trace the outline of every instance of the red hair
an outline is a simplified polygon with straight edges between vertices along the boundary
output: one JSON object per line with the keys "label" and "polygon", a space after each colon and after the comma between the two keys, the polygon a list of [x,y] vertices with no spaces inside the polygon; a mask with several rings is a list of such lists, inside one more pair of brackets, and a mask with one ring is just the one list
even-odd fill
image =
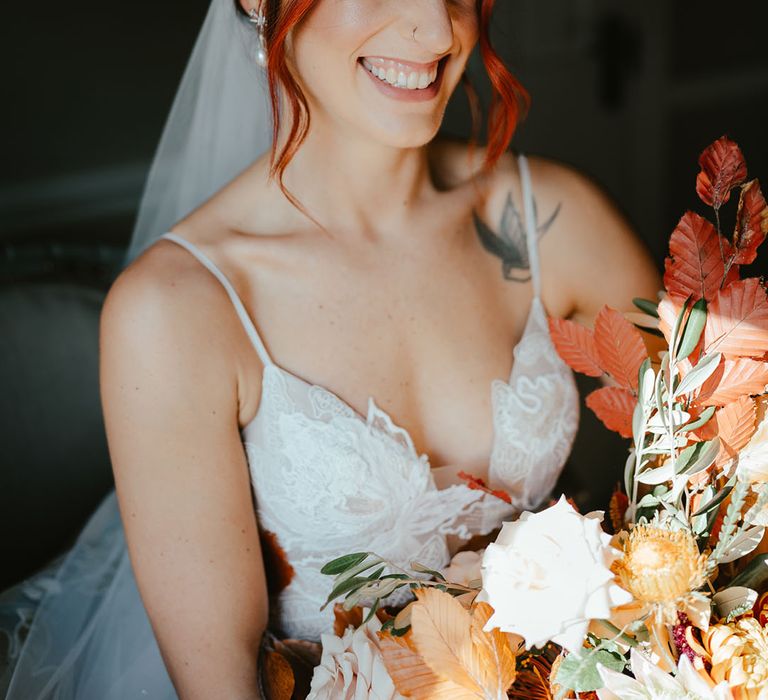
{"label": "red hair", "polygon": [[[271,168],[281,186],[283,172],[305,138],[309,128],[310,118],[306,98],[289,70],[286,58],[286,40],[291,30],[305,18],[317,0],[266,0],[267,21],[266,34],[268,53],[268,73],[272,108],[274,117]],[[493,47],[490,38],[490,23],[495,0],[476,0],[479,23],[479,50],[492,87],[492,95],[487,126],[487,141],[484,167],[491,169],[507,149],[519,122],[526,115],[530,105],[530,97],[527,91],[508,69]],[[280,89],[286,98],[291,117],[291,128],[284,146],[277,153],[277,137],[283,117],[280,111]],[[465,78],[473,119],[473,135],[478,131],[479,102],[475,93]]]}

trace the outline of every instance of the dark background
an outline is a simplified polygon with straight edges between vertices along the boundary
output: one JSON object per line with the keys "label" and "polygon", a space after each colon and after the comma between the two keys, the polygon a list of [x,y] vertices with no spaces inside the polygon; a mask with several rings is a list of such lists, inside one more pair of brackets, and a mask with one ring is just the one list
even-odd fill
{"label": "dark background", "polygon": [[[116,274],[149,164],[182,71],[207,8],[208,0],[189,0],[185,3],[138,1],[125,5],[84,0],[63,7],[16,2],[4,5],[0,29],[0,57],[4,68],[0,128],[3,140],[0,199],[0,444],[3,448],[0,504],[3,560],[12,563],[1,570],[0,587],[34,568],[69,541],[111,481],[99,413],[96,352],[98,300]],[[515,149],[557,158],[589,174],[611,194],[661,266],[670,232],[687,207],[705,213],[694,192],[698,155],[705,146],[725,133],[742,145],[751,175],[768,179],[768,43],[765,38],[768,2],[749,0],[727,6],[711,0],[645,0],[631,3],[603,0],[498,0],[494,26],[495,44],[532,95],[532,110],[513,140]],[[581,430],[563,482],[586,505],[605,505],[606,494],[623,469],[626,442],[612,436],[584,408]],[[444,130],[455,135],[469,134],[465,97],[459,93],[449,109]],[[476,56],[472,63],[474,81],[483,97],[488,93]],[[751,272],[766,272],[767,253]]]}

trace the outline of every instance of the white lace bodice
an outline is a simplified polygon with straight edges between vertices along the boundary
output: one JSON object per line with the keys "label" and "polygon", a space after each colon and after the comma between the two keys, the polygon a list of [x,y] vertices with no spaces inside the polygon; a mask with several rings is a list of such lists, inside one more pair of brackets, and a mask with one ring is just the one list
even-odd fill
{"label": "white lace bodice", "polygon": [[[287,636],[317,640],[332,627],[332,606],[319,610],[330,590],[331,578],[320,573],[320,568],[332,558],[355,551],[373,551],[403,567],[415,560],[437,570],[449,563],[448,534],[465,538],[489,532],[521,510],[535,508],[550,494],[568,456],[578,426],[579,402],[573,373],[558,356],[549,337],[547,317],[540,298],[538,248],[530,176],[525,156],[519,156],[534,297],[523,334],[513,351],[514,361],[509,380],[494,379],[491,386],[495,438],[488,471],[489,485],[509,492],[513,505],[457,482],[438,489],[435,477],[437,469],[430,466],[427,456],[418,454],[409,435],[369,398],[367,416],[361,415],[331,391],[300,378],[274,363],[234,288],[217,266],[191,243],[171,232],[161,236],[184,246],[222,282],[265,368],[258,414],[240,431],[248,459],[260,529],[277,542],[293,572],[289,582],[271,602],[271,623]],[[402,602],[409,592],[404,588],[388,602]]]}

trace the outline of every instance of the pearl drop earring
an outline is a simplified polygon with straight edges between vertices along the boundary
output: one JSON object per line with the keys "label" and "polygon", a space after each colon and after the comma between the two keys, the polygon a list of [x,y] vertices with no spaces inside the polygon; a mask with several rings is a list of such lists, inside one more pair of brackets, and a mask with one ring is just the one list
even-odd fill
{"label": "pearl drop earring", "polygon": [[248,13],[249,22],[255,25],[258,35],[258,47],[256,53],[256,61],[261,67],[266,67],[267,63],[267,53],[265,31],[267,21],[264,9],[264,0],[260,0],[258,10],[251,8]]}

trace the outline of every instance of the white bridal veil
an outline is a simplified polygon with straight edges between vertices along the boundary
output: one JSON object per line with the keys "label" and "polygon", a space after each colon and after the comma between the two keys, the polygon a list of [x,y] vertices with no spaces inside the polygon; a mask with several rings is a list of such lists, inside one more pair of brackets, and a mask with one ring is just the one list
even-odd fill
{"label": "white bridal veil", "polygon": [[[108,700],[133,699],[172,700],[176,697],[139,596],[128,557],[114,491],[102,502],[70,551],[45,571],[0,595],[0,697],[7,690],[7,700]],[[233,0],[213,0],[181,82],[150,171],[130,245],[125,257],[125,264],[271,146],[272,123],[265,72],[254,60],[258,46],[255,30],[235,9]]]}
{"label": "white bridal veil", "polygon": [[213,0],[180,84],[149,173],[133,233],[126,255],[126,264],[180,219],[199,205],[271,146],[272,138],[272,118],[265,71],[255,60],[258,44],[256,29],[235,9],[233,0]]}

